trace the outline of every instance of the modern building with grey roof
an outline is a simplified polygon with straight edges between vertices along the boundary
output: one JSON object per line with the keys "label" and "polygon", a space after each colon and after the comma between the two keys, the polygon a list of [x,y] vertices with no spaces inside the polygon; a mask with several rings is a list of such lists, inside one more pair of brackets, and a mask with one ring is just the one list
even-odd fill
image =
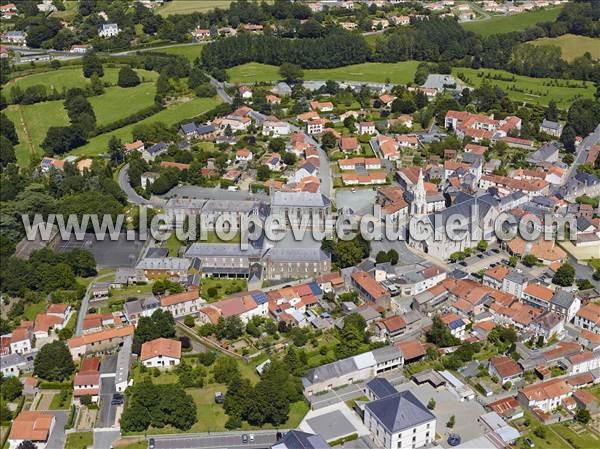
{"label": "modern building with grey roof", "polygon": [[364,390],[367,397],[372,400],[376,400],[384,398],[398,393],[397,389],[385,378],[381,377],[377,377],[366,383]]}
{"label": "modern building with grey roof", "polygon": [[271,449],[331,449],[328,443],[319,435],[312,434],[296,430],[289,430],[279,442],[271,446]]}
{"label": "modern building with grey roof", "polygon": [[317,393],[330,390],[336,388],[361,380],[365,380],[383,372],[398,368],[403,365],[403,356],[399,349],[392,345],[343,359],[314,368],[308,370],[302,379],[305,395],[309,397]]}
{"label": "modern building with grey roof", "polygon": [[435,440],[436,416],[409,391],[404,391],[371,402],[365,405],[364,422],[376,444],[388,449],[405,448],[417,448],[425,446]]}
{"label": "modern building with grey roof", "polygon": [[308,216],[314,219],[317,218],[323,220],[330,211],[331,201],[324,195],[319,192],[287,192],[277,191],[273,193],[271,201],[271,214],[276,216],[285,217],[288,224],[295,223],[300,223],[303,216]]}

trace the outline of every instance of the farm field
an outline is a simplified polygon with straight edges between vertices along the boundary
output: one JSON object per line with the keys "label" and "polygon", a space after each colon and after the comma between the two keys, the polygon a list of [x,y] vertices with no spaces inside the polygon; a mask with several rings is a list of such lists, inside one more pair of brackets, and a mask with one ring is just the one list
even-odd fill
{"label": "farm field", "polygon": [[156,90],[154,83],[143,83],[137,86],[129,88],[122,88],[118,86],[107,88],[103,95],[88,98],[93,108],[97,118],[97,124],[100,126],[108,124],[128,116],[153,105]]}
{"label": "farm field", "polygon": [[[548,78],[534,78],[523,76],[514,75],[506,71],[490,69],[481,69],[479,70],[459,67],[452,70],[453,75],[462,74],[466,76],[467,84],[477,87],[481,85],[484,80],[488,80],[491,84],[499,87],[506,91],[511,99],[515,101],[522,101],[530,103],[536,103],[545,106],[553,99],[560,108],[566,109],[575,97],[579,96],[589,98],[593,98],[595,90],[592,83],[587,83],[585,88],[581,87],[566,87],[566,83],[570,82],[573,85],[582,85],[583,82],[579,81],[558,80],[561,86],[548,85],[544,85],[555,80]],[[503,77],[502,79],[483,78],[487,75]],[[506,80],[514,78],[514,82]],[[484,76],[477,76],[482,73]]]}
{"label": "farm field", "polygon": [[191,45],[189,44],[156,49],[148,51],[153,52],[157,52],[170,54],[183,56],[193,62],[195,59],[201,55],[204,44],[200,43]]}
{"label": "farm field", "polygon": [[75,155],[95,156],[106,152],[110,137],[114,135],[119,138],[125,143],[131,141],[133,128],[139,124],[147,124],[157,122],[162,122],[169,126],[180,121],[203,113],[216,106],[220,101],[216,98],[196,98],[186,102],[174,104],[152,116],[138,122],[110,132],[91,138],[87,144],[81,147],[72,150],[70,154]]}
{"label": "farm field", "polygon": [[[34,85],[44,85],[50,90],[54,88],[61,92],[63,88],[84,87],[89,84],[89,80],[83,76],[81,65],[73,67],[65,67],[57,70],[33,74],[11,80],[4,86],[8,93],[13,86],[19,86],[22,90]],[[116,85],[119,68],[113,67],[104,67],[104,75],[101,79],[106,83]],[[158,77],[158,73],[139,69],[137,71],[142,81],[155,81]]]}
{"label": "farm field", "polygon": [[48,129],[52,126],[66,126],[70,123],[63,105],[63,100],[56,101],[44,102],[31,105],[10,105],[4,111],[10,120],[14,122],[19,139],[19,144],[14,148],[17,158],[19,166],[28,166],[33,154],[41,155],[43,151],[40,146],[46,135]]}
{"label": "farm field", "polygon": [[[19,165],[27,166],[33,154],[42,155],[44,150],[40,147],[46,135],[48,129],[52,126],[66,126],[70,123],[63,105],[63,100],[57,100],[29,105],[9,105],[5,111],[8,117],[14,122],[19,138],[19,143],[15,148],[15,150]],[[117,86],[108,88],[103,95],[88,98],[96,114],[98,125],[105,125],[128,116],[153,104],[155,92],[155,83],[143,83],[138,86],[131,88],[121,88]]]}
{"label": "farm field", "polygon": [[537,45],[552,45],[560,47],[562,51],[562,56],[565,61],[569,62],[578,57],[583,56],[584,53],[589,52],[594,60],[600,59],[600,38],[593,38],[585,36],[581,36],[570,34],[566,34],[555,38],[541,38],[533,41],[530,43]]}
{"label": "farm field", "polygon": [[[159,9],[159,15],[166,16],[177,14],[189,14],[193,12],[205,12],[217,8],[228,8],[232,0],[174,0],[167,3]],[[273,0],[267,0],[267,3],[271,3]]]}
{"label": "farm field", "polygon": [[484,36],[520,31],[532,27],[541,22],[550,22],[555,21],[562,9],[562,5],[561,7],[548,8],[540,10],[527,12],[506,16],[495,16],[487,20],[483,20],[464,23],[462,24],[465,29]]}
{"label": "farm field", "polygon": [[[396,63],[367,63],[329,69],[309,69],[304,71],[304,80],[327,80],[369,82],[375,82],[382,83],[388,81],[397,84],[405,84],[412,81],[418,64],[415,60]],[[257,63],[249,63],[228,69],[231,83],[271,82],[280,80],[279,67]]]}

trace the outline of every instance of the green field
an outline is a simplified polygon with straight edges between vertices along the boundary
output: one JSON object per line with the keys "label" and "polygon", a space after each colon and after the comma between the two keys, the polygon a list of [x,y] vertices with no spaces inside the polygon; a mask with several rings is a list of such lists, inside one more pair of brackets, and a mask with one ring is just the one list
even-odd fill
{"label": "green field", "polygon": [[[30,105],[10,105],[6,110],[8,117],[14,122],[20,142],[15,149],[19,165],[24,166],[28,165],[32,154],[43,155],[41,145],[46,135],[48,128],[52,126],[67,126],[69,122],[62,100],[58,100]],[[104,94],[96,97],[89,97],[90,102],[96,114],[98,125],[105,125],[128,116],[153,104],[155,92],[154,83],[144,83],[132,88],[109,87]]]}
{"label": "green field", "polygon": [[150,50],[152,52],[157,52],[170,54],[183,56],[193,62],[202,53],[203,43],[198,44],[194,44],[192,45],[188,44]]}
{"label": "green field", "polygon": [[131,141],[133,128],[138,124],[146,124],[158,122],[162,122],[169,126],[182,120],[199,115],[215,107],[220,101],[216,98],[196,98],[190,101],[171,105],[166,109],[154,115],[134,124],[91,138],[87,144],[81,147],[72,150],[71,154],[78,155],[95,156],[106,152],[110,137],[114,135],[119,138],[125,143]]}
{"label": "green field", "polygon": [[145,108],[152,106],[156,91],[154,83],[143,83],[137,86],[129,88],[122,88],[117,86],[106,89],[103,95],[88,98],[93,108],[97,118],[97,125],[105,125],[133,114]]}
{"label": "green field", "polygon": [[[89,84],[89,80],[83,76],[81,65],[74,67],[65,67],[57,70],[33,74],[11,80],[3,88],[9,93],[12,86],[18,85],[23,90],[32,85],[43,85],[50,89],[55,88],[61,92],[63,88],[84,87]],[[102,80],[111,84],[116,84],[119,70],[119,68],[105,67]],[[144,70],[136,70],[143,81],[152,81],[158,78],[158,73]]]}
{"label": "green field", "polygon": [[581,36],[570,34],[566,34],[555,38],[541,38],[533,41],[530,43],[537,45],[551,45],[560,47],[562,51],[562,56],[565,61],[569,62],[578,57],[583,56],[584,53],[589,52],[594,60],[600,59],[600,38],[593,38],[585,36]]}
{"label": "green field", "polygon": [[562,6],[558,7],[550,8],[507,16],[495,16],[489,19],[464,23],[462,24],[465,29],[484,36],[506,33],[517,31],[521,31],[534,26],[538,23],[543,22],[554,22],[562,10]]}
{"label": "green field", "polygon": [[[375,82],[382,83],[388,81],[397,84],[405,84],[413,81],[418,62],[414,61],[395,63],[367,63],[329,69],[310,69],[304,71],[304,80],[331,80],[344,81]],[[235,83],[268,82],[272,82],[280,80],[279,67],[257,63],[249,63],[234,67],[228,70],[230,82]]]}
{"label": "green field", "polygon": [[[195,12],[204,12],[209,11],[215,8],[227,9],[232,1],[233,0],[174,0],[167,3],[162,7],[159,10],[160,15],[165,16],[176,14],[189,14]],[[272,0],[267,0],[267,3],[272,3]]]}
{"label": "green field", "polygon": [[[593,98],[595,92],[595,88],[591,82],[587,83],[585,88],[577,87],[564,87],[567,82],[573,84],[581,85],[583,82],[577,81],[558,80],[562,86],[543,85],[554,81],[553,79],[547,78],[536,78],[514,75],[506,71],[489,69],[473,69],[460,67],[452,69],[453,75],[464,74],[468,79],[468,83],[476,87],[480,86],[485,79],[493,85],[497,86],[506,91],[510,98],[515,101],[520,101],[539,104],[545,106],[553,99],[560,108],[566,109],[577,95],[588,98]],[[507,78],[515,77],[515,81],[509,81],[489,79],[477,75],[482,73]]]}
{"label": "green field", "polygon": [[48,128],[52,126],[67,126],[69,121],[62,101],[53,101],[27,105],[10,105],[4,111],[14,124],[19,138],[19,143],[15,148],[17,158],[19,166],[27,166],[31,159],[32,154],[43,154],[40,145],[46,135]]}

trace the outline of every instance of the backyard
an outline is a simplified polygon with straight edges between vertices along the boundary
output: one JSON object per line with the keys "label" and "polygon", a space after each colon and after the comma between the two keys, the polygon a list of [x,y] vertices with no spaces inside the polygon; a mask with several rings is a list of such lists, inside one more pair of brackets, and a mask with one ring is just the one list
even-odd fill
{"label": "backyard", "polygon": [[67,435],[65,446],[65,449],[84,449],[93,445],[93,432],[78,432],[76,433],[71,433]]}
{"label": "backyard", "polygon": [[209,302],[215,301],[224,297],[247,290],[247,281],[244,279],[225,279],[208,277],[201,280],[201,297],[205,299]]}

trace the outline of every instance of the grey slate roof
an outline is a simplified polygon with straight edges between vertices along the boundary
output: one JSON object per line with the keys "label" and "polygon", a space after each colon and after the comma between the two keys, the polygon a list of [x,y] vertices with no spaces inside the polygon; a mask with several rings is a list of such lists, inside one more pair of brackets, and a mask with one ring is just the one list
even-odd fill
{"label": "grey slate roof", "polygon": [[366,404],[366,407],[369,411],[381,424],[389,433],[397,433],[413,427],[437,419],[410,391],[404,391]]}
{"label": "grey slate roof", "polygon": [[381,399],[388,396],[395,394],[398,392],[396,389],[386,378],[377,377],[367,382],[366,386],[373,394],[377,399]]}
{"label": "grey slate roof", "polygon": [[570,293],[564,290],[557,290],[554,294],[551,300],[551,304],[555,305],[563,309],[568,309],[574,301],[574,296]]}
{"label": "grey slate roof", "polygon": [[528,279],[526,275],[516,270],[512,270],[507,274],[508,275],[504,278],[512,282],[519,284],[524,284]]}
{"label": "grey slate roof", "polygon": [[0,368],[4,370],[9,367],[16,367],[27,363],[27,360],[21,355],[16,353],[13,353],[0,357]]}
{"label": "grey slate roof", "polygon": [[187,270],[194,264],[189,258],[165,257],[160,258],[145,258],[140,261],[136,267],[136,268],[141,269],[152,269],[150,270],[158,269],[181,270]]}
{"label": "grey slate roof", "polygon": [[242,246],[238,243],[219,243],[215,244],[209,243],[192,243],[185,253],[185,258],[198,257],[260,257],[262,253],[262,250],[251,245],[248,246],[247,249],[242,249]]}
{"label": "grey slate roof", "polygon": [[329,259],[329,256],[323,252],[320,248],[279,248],[275,247],[275,248],[270,249],[266,255],[268,257],[273,261],[292,261],[311,262],[324,261]]}
{"label": "grey slate roof", "polygon": [[169,248],[153,247],[149,248],[146,254],[147,259],[148,258],[161,258],[168,257],[169,252]]}
{"label": "grey slate roof", "polygon": [[495,199],[492,195],[487,194],[475,197],[460,192],[457,196],[454,205],[428,216],[430,222],[434,227],[436,223],[435,215],[441,215],[441,220],[437,223],[440,227],[444,227],[450,218],[455,214],[462,216],[468,219],[472,218],[472,207],[477,206],[478,217],[473,217],[474,220],[479,221],[486,215],[493,206],[497,206],[499,204],[499,200]]}
{"label": "grey slate roof", "polygon": [[553,143],[547,143],[534,152],[528,156],[527,160],[536,162],[547,161],[556,154],[558,154],[558,147]]}
{"label": "grey slate roof", "polygon": [[330,200],[325,196],[320,193],[306,192],[288,192],[276,191],[273,195],[271,203],[271,206],[298,207],[328,207],[330,204]]}
{"label": "grey slate roof", "polygon": [[303,383],[308,382],[308,385],[330,379],[342,376],[353,372],[358,369],[354,361],[354,358],[350,357],[350,358],[343,359],[327,364],[316,367],[308,370],[303,378]]}
{"label": "grey slate roof", "polygon": [[168,146],[165,142],[160,142],[153,145],[149,148],[146,150],[149,154],[154,155],[166,150]]}
{"label": "grey slate roof", "polygon": [[561,129],[561,125],[558,123],[557,122],[548,120],[544,118],[542,124],[540,125],[544,128],[549,129],[556,131],[558,131]]}
{"label": "grey slate roof", "polygon": [[327,443],[321,436],[296,430],[288,431],[279,442],[270,447],[273,449],[329,449],[330,447]]}

